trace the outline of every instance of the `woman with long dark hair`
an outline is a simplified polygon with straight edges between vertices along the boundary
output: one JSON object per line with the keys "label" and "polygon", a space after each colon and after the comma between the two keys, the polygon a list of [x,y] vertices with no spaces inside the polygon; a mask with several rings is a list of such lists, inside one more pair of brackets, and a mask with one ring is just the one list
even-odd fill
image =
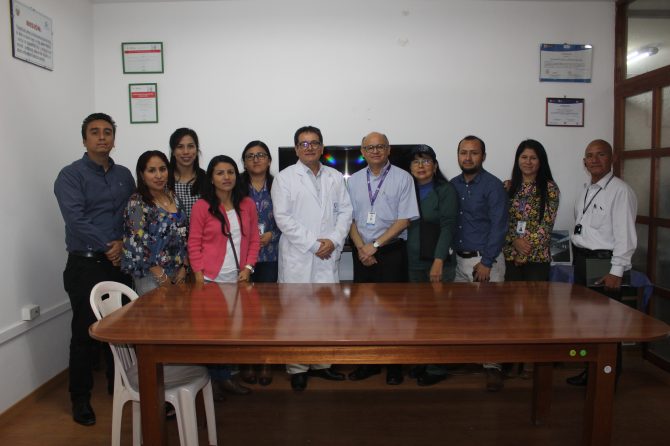
{"label": "woman with long dark hair", "polygon": [[179,198],[184,208],[188,220],[190,216],[192,206],[202,195],[206,186],[206,176],[205,172],[199,165],[199,158],[200,152],[198,136],[196,132],[189,128],[179,128],[172,133],[169,140],[170,151],[169,171],[170,169],[169,186]]}
{"label": "woman with long dark hair", "polygon": [[260,246],[257,224],[258,219],[255,205],[251,199],[247,197],[246,188],[240,180],[240,176],[235,160],[225,155],[220,155],[213,158],[209,164],[206,174],[208,184],[203,197],[194,204],[192,208],[188,249],[196,283],[205,281],[228,282],[248,281],[254,270]]}
{"label": "woman with long dark hair", "polygon": [[[234,160],[227,155],[218,155],[210,161],[206,174],[207,185],[202,199],[198,200],[192,207],[188,245],[188,250],[196,284],[202,284],[206,281],[224,283],[249,282],[256,263],[260,246],[260,239],[257,225],[258,219],[255,204],[247,195],[247,189],[240,179],[238,168]],[[223,400],[223,390],[237,394],[248,394],[250,389],[239,384],[232,379],[233,367],[229,365],[209,366],[214,388],[214,396],[216,400]]]}
{"label": "woman with long dark hair", "polygon": [[155,288],[183,282],[186,276],[187,256],[187,235],[188,221],[180,203],[168,183],[168,159],[161,151],[146,151],[139,157],[136,168],[137,184],[136,192],[129,198],[124,216],[124,250],[121,262],[121,269],[133,276],[137,293],[141,295]]}
{"label": "woman with long dark hair", "polygon": [[529,139],[521,142],[517,148],[508,193],[510,199],[508,232],[503,250],[506,262],[505,281],[545,281],[549,279],[551,257],[550,248],[551,236],[559,204],[560,191],[553,179],[546,152],[542,144],[535,140]]}

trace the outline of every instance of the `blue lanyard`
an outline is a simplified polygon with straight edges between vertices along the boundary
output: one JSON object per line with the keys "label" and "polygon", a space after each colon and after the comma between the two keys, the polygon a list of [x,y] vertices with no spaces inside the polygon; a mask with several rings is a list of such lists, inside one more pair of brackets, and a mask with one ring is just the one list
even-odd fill
{"label": "blue lanyard", "polygon": [[387,175],[391,168],[390,162],[388,166],[383,173],[380,181],[374,193],[374,195],[372,194],[370,178],[370,169],[368,168],[366,172],[367,174],[367,184],[370,202],[371,208],[372,209],[376,200],[378,194]]}

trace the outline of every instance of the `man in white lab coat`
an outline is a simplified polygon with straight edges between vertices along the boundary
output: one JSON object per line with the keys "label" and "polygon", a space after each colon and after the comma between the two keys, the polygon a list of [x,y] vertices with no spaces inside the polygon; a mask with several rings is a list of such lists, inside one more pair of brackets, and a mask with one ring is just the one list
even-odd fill
{"label": "man in white lab coat", "polygon": [[[342,249],[352,221],[352,206],[342,173],[321,164],[320,159],[323,152],[323,136],[317,127],[307,126],[297,130],[294,136],[295,149],[299,160],[293,165],[282,170],[276,177],[271,191],[275,221],[282,234],[279,242],[278,283],[339,283],[339,262]],[[330,369],[330,364],[289,364],[286,369],[291,376],[291,387],[297,391],[305,390],[308,375],[331,380],[344,380],[346,376]]]}

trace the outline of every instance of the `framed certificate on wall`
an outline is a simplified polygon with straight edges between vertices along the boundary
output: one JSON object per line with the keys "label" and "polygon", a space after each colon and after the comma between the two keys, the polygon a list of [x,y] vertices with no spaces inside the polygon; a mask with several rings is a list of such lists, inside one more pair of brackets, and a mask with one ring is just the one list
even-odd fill
{"label": "framed certificate on wall", "polygon": [[124,42],[122,48],[123,74],[137,74],[160,73],[164,73],[163,56],[163,42]]}
{"label": "framed certificate on wall", "polygon": [[130,124],[145,123],[158,123],[157,92],[157,83],[139,83],[137,84],[129,84]]}
{"label": "framed certificate on wall", "polygon": [[546,126],[571,127],[584,127],[584,98],[546,98]]}

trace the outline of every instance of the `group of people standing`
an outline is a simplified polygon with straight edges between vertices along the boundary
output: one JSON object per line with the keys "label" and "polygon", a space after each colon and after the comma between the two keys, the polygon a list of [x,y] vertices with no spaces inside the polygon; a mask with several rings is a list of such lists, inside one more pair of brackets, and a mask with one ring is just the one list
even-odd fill
{"label": "group of people standing", "polygon": [[[416,146],[410,154],[409,171],[389,163],[391,146],[385,134],[373,132],[361,139],[361,154],[368,164],[345,181],[341,172],[320,163],[324,148],[322,132],[311,125],[296,130],[293,140],[298,161],[273,177],[270,173],[271,152],[262,141],[251,141],[242,152],[243,173],[228,155],[215,156],[204,171],[199,165],[199,142],[195,131],[181,127],[170,136],[170,160],[161,151],[147,151],[139,157],[136,168],[137,187],[130,172],[110,159],[117,127],[109,116],[98,112],[84,119],[82,133],[86,154],[60,172],[54,188],[65,222],[68,260],[63,279],[73,308],[69,387],[75,421],[86,426],[96,422],[90,402],[92,383],[91,361],[99,351],[87,331],[94,318],[88,304],[89,292],[98,281],[113,280],[134,285],[139,295],[161,286],[183,283],[191,275],[195,282],[234,282],[339,283],[339,259],[348,237],[352,246],[354,282],[491,282],[507,280],[548,280],[551,259],[549,245],[559,203],[559,190],[552,176],[545,148],[535,140],[522,141],[516,152],[510,180],[504,183],[482,168],[487,155],[484,140],[468,135],[457,144],[457,160],[462,173],[449,181],[441,171],[435,152],[428,146]],[[587,188],[573,241],[581,256],[608,256],[612,259],[612,271],[602,279],[606,292],[616,292],[635,248],[635,197],[629,187],[611,174],[612,148],[599,139],[588,145],[583,163],[592,176],[592,185]],[[325,364],[288,364],[293,390],[305,390],[309,376],[342,381],[348,377]],[[247,394],[250,390],[231,378],[235,366],[211,367],[213,378],[231,392]],[[447,370],[438,364],[413,368],[418,385],[433,385],[447,376]],[[246,367],[239,374],[245,382],[267,384],[273,379],[268,366]],[[485,364],[488,391],[500,390],[504,382],[500,364]],[[350,380],[361,380],[382,372],[379,365],[361,365],[347,375]],[[387,365],[386,383],[399,384],[404,380],[401,365]],[[612,223],[589,215],[596,212],[617,214]],[[627,241],[619,241],[622,231]]]}

